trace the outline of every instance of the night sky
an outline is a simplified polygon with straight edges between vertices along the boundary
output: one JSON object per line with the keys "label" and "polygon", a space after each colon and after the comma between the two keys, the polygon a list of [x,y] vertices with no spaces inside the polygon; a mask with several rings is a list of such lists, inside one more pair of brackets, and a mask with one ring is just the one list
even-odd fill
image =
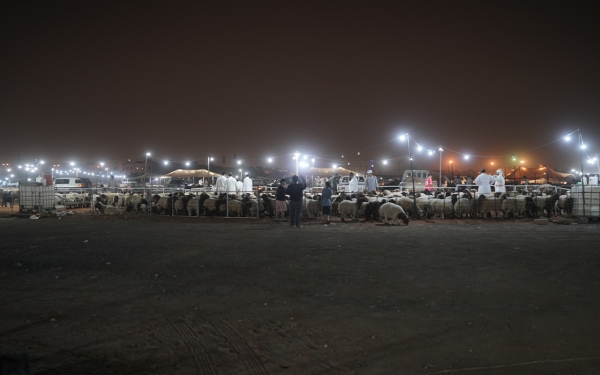
{"label": "night sky", "polygon": [[[281,1],[275,2],[225,1],[163,2],[145,1],[35,1],[0,0],[0,94],[1,162],[15,163],[19,154],[22,159],[44,158],[50,161],[142,160],[145,152],[175,161],[204,160],[209,155],[232,162],[234,152],[246,165],[267,165],[266,158],[298,152],[317,156],[317,166],[330,166],[332,162],[356,163],[400,157],[408,154],[406,144],[396,140],[373,148],[406,132],[427,149],[441,145],[463,153],[504,157],[464,159],[448,150],[443,154],[444,167],[453,159],[457,169],[479,169],[495,159],[497,165],[512,165],[511,153],[528,166],[546,165],[565,170],[580,166],[577,145],[560,141],[529,153],[524,152],[555,140],[580,128],[590,156],[600,151],[600,7],[591,1],[540,2],[478,1],[354,1]],[[415,167],[437,168],[439,155],[415,154]],[[275,164],[285,167],[292,163],[290,155],[275,159]],[[397,164],[402,170],[409,164],[404,160]]]}

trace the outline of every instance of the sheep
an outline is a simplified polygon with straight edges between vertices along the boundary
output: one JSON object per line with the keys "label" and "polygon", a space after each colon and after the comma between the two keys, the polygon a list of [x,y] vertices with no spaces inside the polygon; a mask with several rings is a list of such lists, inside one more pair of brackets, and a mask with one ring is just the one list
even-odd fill
{"label": "sheep", "polygon": [[264,208],[269,217],[272,218],[274,215],[274,208],[276,204],[276,200],[274,196],[266,195],[268,194],[264,193],[260,196],[263,201]]}
{"label": "sheep", "polygon": [[105,192],[100,195],[101,199],[100,202],[106,205],[111,204],[109,205],[118,206],[124,206],[125,204],[123,197],[123,194],[119,193],[117,193]]}
{"label": "sheep", "polygon": [[556,203],[560,197],[558,193],[555,193],[551,195],[547,195],[535,196],[533,199],[536,205],[538,213],[543,215],[545,211],[545,217],[549,217],[553,216],[554,212],[553,211]]}
{"label": "sheep", "polygon": [[467,215],[467,217],[473,217],[474,201],[473,197],[469,191],[461,192],[461,193],[454,204],[454,215],[462,219],[463,215]]}
{"label": "sheep", "polygon": [[114,215],[119,214],[119,210],[118,208],[111,205],[105,205],[99,202],[97,203],[96,203],[94,207],[100,211],[100,213],[107,215]]}
{"label": "sheep", "polygon": [[531,197],[523,195],[518,195],[516,196],[509,196],[505,197],[502,203],[502,209],[504,217],[510,217],[515,216],[520,217],[529,216],[533,216],[535,211],[537,214],[537,209],[533,200]]}
{"label": "sheep", "polygon": [[315,217],[320,217],[322,213],[321,196],[320,194],[315,196],[316,199],[306,199],[307,203],[306,204],[306,208],[307,216],[310,217],[317,218]]}
{"label": "sheep", "polygon": [[376,200],[378,201],[372,201],[367,203],[367,206],[364,215],[366,220],[372,219],[374,221],[379,221],[379,210],[382,205],[386,203],[385,199],[380,200],[382,201]]}
{"label": "sheep", "polygon": [[219,197],[213,196],[209,196],[207,197],[206,197],[203,203],[204,216],[205,215],[213,215],[217,212],[217,208],[216,204]]}
{"label": "sheep", "polygon": [[138,194],[132,194],[128,196],[127,196],[125,200],[126,204],[126,209],[128,212],[133,211],[140,211],[141,209],[141,205],[143,204],[147,205],[147,201],[144,199]]}
{"label": "sheep", "polygon": [[348,200],[344,200],[340,202],[339,203],[337,209],[341,217],[341,220],[344,221],[346,216],[350,216],[353,218],[355,217],[356,209],[356,203],[352,201]]}
{"label": "sheep", "polygon": [[399,219],[402,219],[405,225],[409,225],[409,218],[408,216],[402,207],[398,205],[393,203],[388,202],[381,205],[379,209],[379,215],[382,219],[384,224],[389,225],[389,222],[392,221],[392,224]]}
{"label": "sheep", "polygon": [[567,215],[571,215],[574,203],[574,199],[569,195],[560,195],[558,199],[555,204],[555,210],[557,214],[562,214],[563,212],[567,214]]}
{"label": "sheep", "polygon": [[[403,209],[409,216],[413,216],[414,206],[414,201],[412,197],[406,197],[402,196],[398,199],[397,199],[395,203],[403,208]],[[423,208],[419,207],[419,203],[417,201],[417,204],[416,211],[419,216],[423,215]]]}
{"label": "sheep", "polygon": [[486,216],[491,217],[491,213],[495,213],[496,218],[498,218],[498,213],[502,211],[502,202],[505,196],[504,194],[497,198],[496,195],[487,198],[484,194],[480,194],[476,199],[476,210],[477,214],[481,214],[482,218]]}
{"label": "sheep", "polygon": [[452,197],[447,198],[440,198],[432,199],[430,205],[431,205],[432,215],[436,215],[444,219],[449,215],[453,215],[454,209],[452,202]]}
{"label": "sheep", "polygon": [[154,195],[153,198],[153,211],[158,213],[161,214],[170,214],[172,210],[172,201],[171,196],[166,196]]}

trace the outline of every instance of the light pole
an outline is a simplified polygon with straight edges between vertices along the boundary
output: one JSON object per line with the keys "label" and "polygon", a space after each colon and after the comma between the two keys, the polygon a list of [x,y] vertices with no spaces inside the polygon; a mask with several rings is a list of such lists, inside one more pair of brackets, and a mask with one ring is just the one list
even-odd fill
{"label": "light pole", "polygon": [[443,149],[441,146],[438,148],[439,154],[439,175],[438,188],[442,187],[441,186],[442,174],[442,157]]}
{"label": "light pole", "polygon": [[[207,169],[209,177],[210,179],[210,161],[214,160],[213,159],[212,157],[207,157]],[[214,182],[211,177],[211,183],[214,184]]]}
{"label": "light pole", "polygon": [[315,159],[313,158],[311,159],[312,163],[312,168],[311,172],[312,170],[311,181],[311,186],[312,184],[314,188],[314,165]]}
{"label": "light pole", "polygon": [[296,152],[294,155],[296,156],[294,157],[296,162],[296,175],[298,175],[298,170],[299,172],[298,166],[300,153]]}
{"label": "light pole", "polygon": [[[580,129],[577,129],[578,135],[578,139],[580,151],[580,158],[581,174],[580,172],[581,177],[580,178],[582,190],[582,198],[583,216],[585,216],[585,187],[583,183],[583,152],[586,148],[586,146],[583,142],[581,134]],[[567,141],[570,141],[570,134],[563,138]]]}
{"label": "light pole", "polygon": [[416,193],[415,189],[414,176],[413,161],[411,153],[410,142],[410,137],[409,132],[405,134],[400,136],[400,140],[404,141],[405,137],[406,138],[408,147],[410,164],[411,170],[411,175],[413,191],[413,206],[412,215],[413,219],[415,218],[417,214]]}
{"label": "light pole", "polygon": [[148,172],[147,167],[148,158],[151,154],[152,153],[148,152],[144,155],[146,156],[145,160],[144,177],[145,186],[147,184],[146,181],[146,176]]}
{"label": "light pole", "polygon": [[599,155],[596,153],[594,158],[588,159],[588,163],[591,164],[593,164],[595,161],[597,164],[599,176],[600,174],[600,168]]}

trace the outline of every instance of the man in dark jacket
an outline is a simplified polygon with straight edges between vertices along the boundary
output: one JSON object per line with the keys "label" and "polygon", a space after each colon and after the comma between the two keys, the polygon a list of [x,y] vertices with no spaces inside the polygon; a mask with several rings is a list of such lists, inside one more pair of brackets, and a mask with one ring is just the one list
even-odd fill
{"label": "man in dark jacket", "polygon": [[285,213],[287,210],[287,206],[285,192],[286,179],[282,178],[276,192],[276,207],[275,222],[279,222],[279,215],[280,211],[283,221],[288,221],[285,218]]}
{"label": "man in dark jacket", "polygon": [[297,175],[292,175],[292,183],[285,189],[285,194],[289,195],[290,199],[290,226],[301,228],[300,219],[302,207],[302,197],[305,186],[299,183],[299,179]]}

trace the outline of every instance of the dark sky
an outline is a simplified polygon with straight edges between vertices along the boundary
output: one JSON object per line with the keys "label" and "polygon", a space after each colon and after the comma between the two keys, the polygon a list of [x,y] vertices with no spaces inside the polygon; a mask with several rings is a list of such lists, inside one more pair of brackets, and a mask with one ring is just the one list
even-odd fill
{"label": "dark sky", "polygon": [[[317,165],[329,165],[334,161],[366,162],[408,155],[406,144],[394,141],[372,148],[407,131],[418,142],[431,149],[440,144],[457,151],[477,155],[515,155],[532,167],[541,163],[566,170],[580,163],[576,146],[559,142],[530,153],[523,153],[580,128],[590,154],[600,151],[600,8],[591,1],[550,2],[469,1],[359,1],[285,1],[269,2],[231,1],[171,2],[45,1],[39,2],[0,0],[0,126],[2,130],[1,162],[15,162],[18,154],[25,159],[94,161],[139,158],[148,150],[158,157],[176,160],[203,160],[208,154],[231,161],[234,153],[248,165],[266,165],[266,157],[300,152],[318,156]],[[444,166],[453,158],[457,167],[481,168],[493,159],[473,157],[468,163],[449,151],[444,153]],[[415,166],[434,168],[439,164],[438,156],[415,155]],[[513,164],[509,157],[495,158],[497,165]],[[276,158],[276,164],[288,166],[292,157]]]}

